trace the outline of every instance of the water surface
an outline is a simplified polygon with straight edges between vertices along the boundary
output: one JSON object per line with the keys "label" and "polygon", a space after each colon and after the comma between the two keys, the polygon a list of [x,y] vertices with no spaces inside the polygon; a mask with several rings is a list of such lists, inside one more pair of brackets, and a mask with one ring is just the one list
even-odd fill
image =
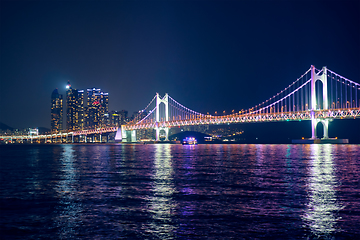
{"label": "water surface", "polygon": [[190,146],[159,144],[155,145],[66,145],[22,145],[0,146],[0,229],[3,239],[141,239],[340,239],[351,239],[360,238],[360,145],[204,145]]}

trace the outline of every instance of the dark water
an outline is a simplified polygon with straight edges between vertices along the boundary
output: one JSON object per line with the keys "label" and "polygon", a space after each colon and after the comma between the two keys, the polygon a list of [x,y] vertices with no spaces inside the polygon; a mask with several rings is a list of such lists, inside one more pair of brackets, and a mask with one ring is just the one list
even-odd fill
{"label": "dark water", "polygon": [[0,208],[0,235],[2,239],[185,239],[360,239],[360,145],[206,145],[188,146],[164,145],[34,145],[0,146],[1,169]]}

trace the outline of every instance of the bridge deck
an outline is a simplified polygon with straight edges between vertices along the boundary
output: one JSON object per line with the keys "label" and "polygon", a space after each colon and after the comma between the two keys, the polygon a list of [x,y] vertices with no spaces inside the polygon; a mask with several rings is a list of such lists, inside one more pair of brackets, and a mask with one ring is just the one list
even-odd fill
{"label": "bridge deck", "polygon": [[[207,115],[201,118],[186,119],[180,120],[157,122],[151,121],[143,123],[135,124],[129,124],[121,126],[125,130],[152,129],[156,127],[156,126],[164,128],[194,125],[220,124],[237,123],[264,122],[287,121],[292,121],[311,120],[311,111],[300,111],[296,112],[283,112],[252,114],[253,113],[245,114],[237,114],[222,116],[215,116]],[[315,119],[339,119],[360,118],[360,108],[348,108],[344,109],[336,109],[318,110],[314,111]]]}

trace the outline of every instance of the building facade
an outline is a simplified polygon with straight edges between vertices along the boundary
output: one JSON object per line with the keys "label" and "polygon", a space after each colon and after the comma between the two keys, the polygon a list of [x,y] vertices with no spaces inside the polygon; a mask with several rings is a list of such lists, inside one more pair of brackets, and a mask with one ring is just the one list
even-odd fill
{"label": "building facade", "polygon": [[56,89],[52,92],[51,99],[51,133],[60,133],[63,129],[63,97],[62,95],[58,93],[58,89]]}
{"label": "building facade", "polygon": [[[77,131],[87,129],[91,129],[110,126],[120,126],[128,121],[127,116],[127,111],[124,110],[120,111],[115,111],[109,112],[109,100],[108,93],[100,90],[102,89],[95,88],[87,89],[86,94],[83,90],[79,90],[72,88],[69,80],[66,86],[66,99],[64,99],[65,103],[63,103],[63,96],[59,94],[57,89],[54,90],[51,96],[51,133],[58,133],[64,130],[71,131]],[[63,122],[63,111],[66,111],[66,128]]]}
{"label": "building facade", "polygon": [[111,111],[107,114],[105,114],[107,118],[107,125],[115,127],[119,127],[124,124],[125,124],[129,121],[127,117],[128,112],[125,110],[121,110],[123,111]]}
{"label": "building facade", "polygon": [[107,126],[109,121],[108,106],[109,102],[108,93],[104,92],[101,91],[101,89],[93,88],[91,89],[87,89],[87,104],[85,117],[86,119],[86,127],[89,128],[94,128],[103,127]]}
{"label": "building facade", "polygon": [[82,90],[73,89],[70,84],[69,81],[66,87],[67,88],[66,95],[66,103],[67,111],[66,109],[67,117],[67,125],[66,129],[69,131],[73,131],[82,130],[84,129],[84,91]]}

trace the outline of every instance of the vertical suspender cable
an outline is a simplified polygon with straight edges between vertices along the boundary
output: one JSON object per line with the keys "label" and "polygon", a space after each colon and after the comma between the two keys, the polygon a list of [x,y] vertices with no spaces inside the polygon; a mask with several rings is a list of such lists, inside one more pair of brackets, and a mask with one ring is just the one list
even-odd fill
{"label": "vertical suspender cable", "polygon": [[[306,108],[308,104],[308,98],[307,100],[308,96],[308,90],[307,89],[309,84],[306,84],[305,87],[305,111],[309,110]],[[306,82],[307,80],[307,74],[306,76]]]}
{"label": "vertical suspender cable", "polygon": [[352,108],[352,100],[353,102],[352,97],[352,83],[350,83],[350,89],[349,87],[350,93],[350,108]]}
{"label": "vertical suspender cable", "polygon": [[[335,82],[335,108],[338,108],[338,103],[337,105],[338,99],[338,93],[337,86],[338,84],[336,80]],[[336,79],[337,75],[336,77],[335,75],[335,81]]]}
{"label": "vertical suspender cable", "polygon": [[[303,101],[304,101],[303,92],[303,86],[300,90],[300,111],[303,111],[304,106]],[[303,82],[304,84],[304,77],[301,78],[302,82],[301,80],[301,86]]]}
{"label": "vertical suspender cable", "polygon": [[[291,96],[288,96],[288,112],[291,112],[291,104],[290,99],[291,101]],[[290,87],[288,91],[289,91],[290,94]]]}
{"label": "vertical suspender cable", "polygon": [[331,84],[330,89],[330,105],[331,103],[330,109],[333,109],[333,85],[332,74],[328,75],[330,78],[330,86]]}
{"label": "vertical suspender cable", "polygon": [[283,106],[282,93],[281,94],[280,98],[281,100],[279,104],[280,108],[280,112],[282,113],[283,111]]}
{"label": "vertical suspender cable", "polygon": [[340,102],[340,108],[344,107],[342,105],[342,84],[340,81],[340,95],[341,93]]}
{"label": "vertical suspender cable", "polygon": [[[299,93],[300,93],[298,89],[296,93],[297,94],[296,105],[297,106],[296,109],[299,113]],[[298,81],[297,84],[298,85],[297,90],[300,86],[300,81]]]}
{"label": "vertical suspender cable", "polygon": [[293,99],[293,112],[297,111],[296,110],[296,100],[295,96],[296,92],[295,94],[296,86],[296,85],[294,82],[293,87],[293,92],[292,90]]}
{"label": "vertical suspender cable", "polygon": [[345,108],[349,107],[347,105],[347,91],[346,80],[344,81],[345,95]]}
{"label": "vertical suspender cable", "polygon": [[356,103],[356,109],[358,106],[358,97],[357,99],[358,86],[355,85],[355,93],[356,97],[355,95]]}

